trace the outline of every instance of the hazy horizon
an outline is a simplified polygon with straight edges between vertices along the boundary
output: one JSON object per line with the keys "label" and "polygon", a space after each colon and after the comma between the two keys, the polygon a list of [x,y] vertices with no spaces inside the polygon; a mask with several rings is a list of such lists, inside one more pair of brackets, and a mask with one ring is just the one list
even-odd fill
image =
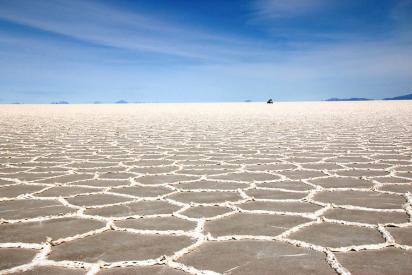
{"label": "hazy horizon", "polygon": [[0,0],[0,103],[49,103],[55,101],[67,101],[71,103],[113,103],[120,100],[131,102],[222,102],[264,101],[270,98],[279,101],[318,101],[330,98],[349,98],[356,97],[379,99],[412,93],[412,0],[363,1],[313,0],[296,0],[284,1],[268,0],[195,2],[191,1],[110,1],[54,1]]}

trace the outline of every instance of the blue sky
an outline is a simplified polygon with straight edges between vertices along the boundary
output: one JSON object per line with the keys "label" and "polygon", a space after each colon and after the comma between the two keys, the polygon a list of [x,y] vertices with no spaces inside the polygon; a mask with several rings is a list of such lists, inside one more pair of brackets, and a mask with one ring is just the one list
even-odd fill
{"label": "blue sky", "polygon": [[319,100],[332,97],[359,97],[380,98],[412,93],[412,0],[385,1],[373,0],[298,0],[202,1],[186,0],[104,1],[0,0],[0,102],[45,103],[62,100],[77,103],[98,101],[111,102],[119,100],[153,102],[234,101],[275,99],[284,101]]}

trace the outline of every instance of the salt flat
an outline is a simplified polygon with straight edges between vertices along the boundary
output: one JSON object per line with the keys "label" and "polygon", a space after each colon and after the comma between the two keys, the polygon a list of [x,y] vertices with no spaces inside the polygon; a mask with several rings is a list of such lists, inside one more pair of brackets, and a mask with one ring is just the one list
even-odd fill
{"label": "salt flat", "polygon": [[0,105],[0,270],[0,274],[189,274],[219,273],[230,274],[412,274],[412,102],[373,101],[369,102],[314,102],[298,103],[164,104],[90,105]]}

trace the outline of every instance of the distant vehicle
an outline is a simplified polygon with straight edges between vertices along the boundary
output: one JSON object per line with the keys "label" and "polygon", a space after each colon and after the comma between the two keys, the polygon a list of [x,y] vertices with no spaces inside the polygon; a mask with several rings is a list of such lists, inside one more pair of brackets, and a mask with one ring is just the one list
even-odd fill
{"label": "distant vehicle", "polygon": [[271,99],[269,99],[269,101],[268,99],[266,103],[269,104],[273,104],[273,100]]}

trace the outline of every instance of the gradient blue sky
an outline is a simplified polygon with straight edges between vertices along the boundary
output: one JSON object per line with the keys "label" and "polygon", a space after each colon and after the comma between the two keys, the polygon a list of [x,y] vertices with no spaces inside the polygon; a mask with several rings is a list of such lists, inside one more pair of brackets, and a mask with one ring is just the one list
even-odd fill
{"label": "gradient blue sky", "polygon": [[0,102],[40,103],[63,100],[75,103],[96,101],[109,102],[120,100],[154,102],[223,101],[264,100],[270,97],[279,100],[319,100],[332,97],[359,97],[380,98],[412,93],[412,0],[387,1],[371,0],[300,0],[200,1],[186,0],[104,1],[0,0]]}

